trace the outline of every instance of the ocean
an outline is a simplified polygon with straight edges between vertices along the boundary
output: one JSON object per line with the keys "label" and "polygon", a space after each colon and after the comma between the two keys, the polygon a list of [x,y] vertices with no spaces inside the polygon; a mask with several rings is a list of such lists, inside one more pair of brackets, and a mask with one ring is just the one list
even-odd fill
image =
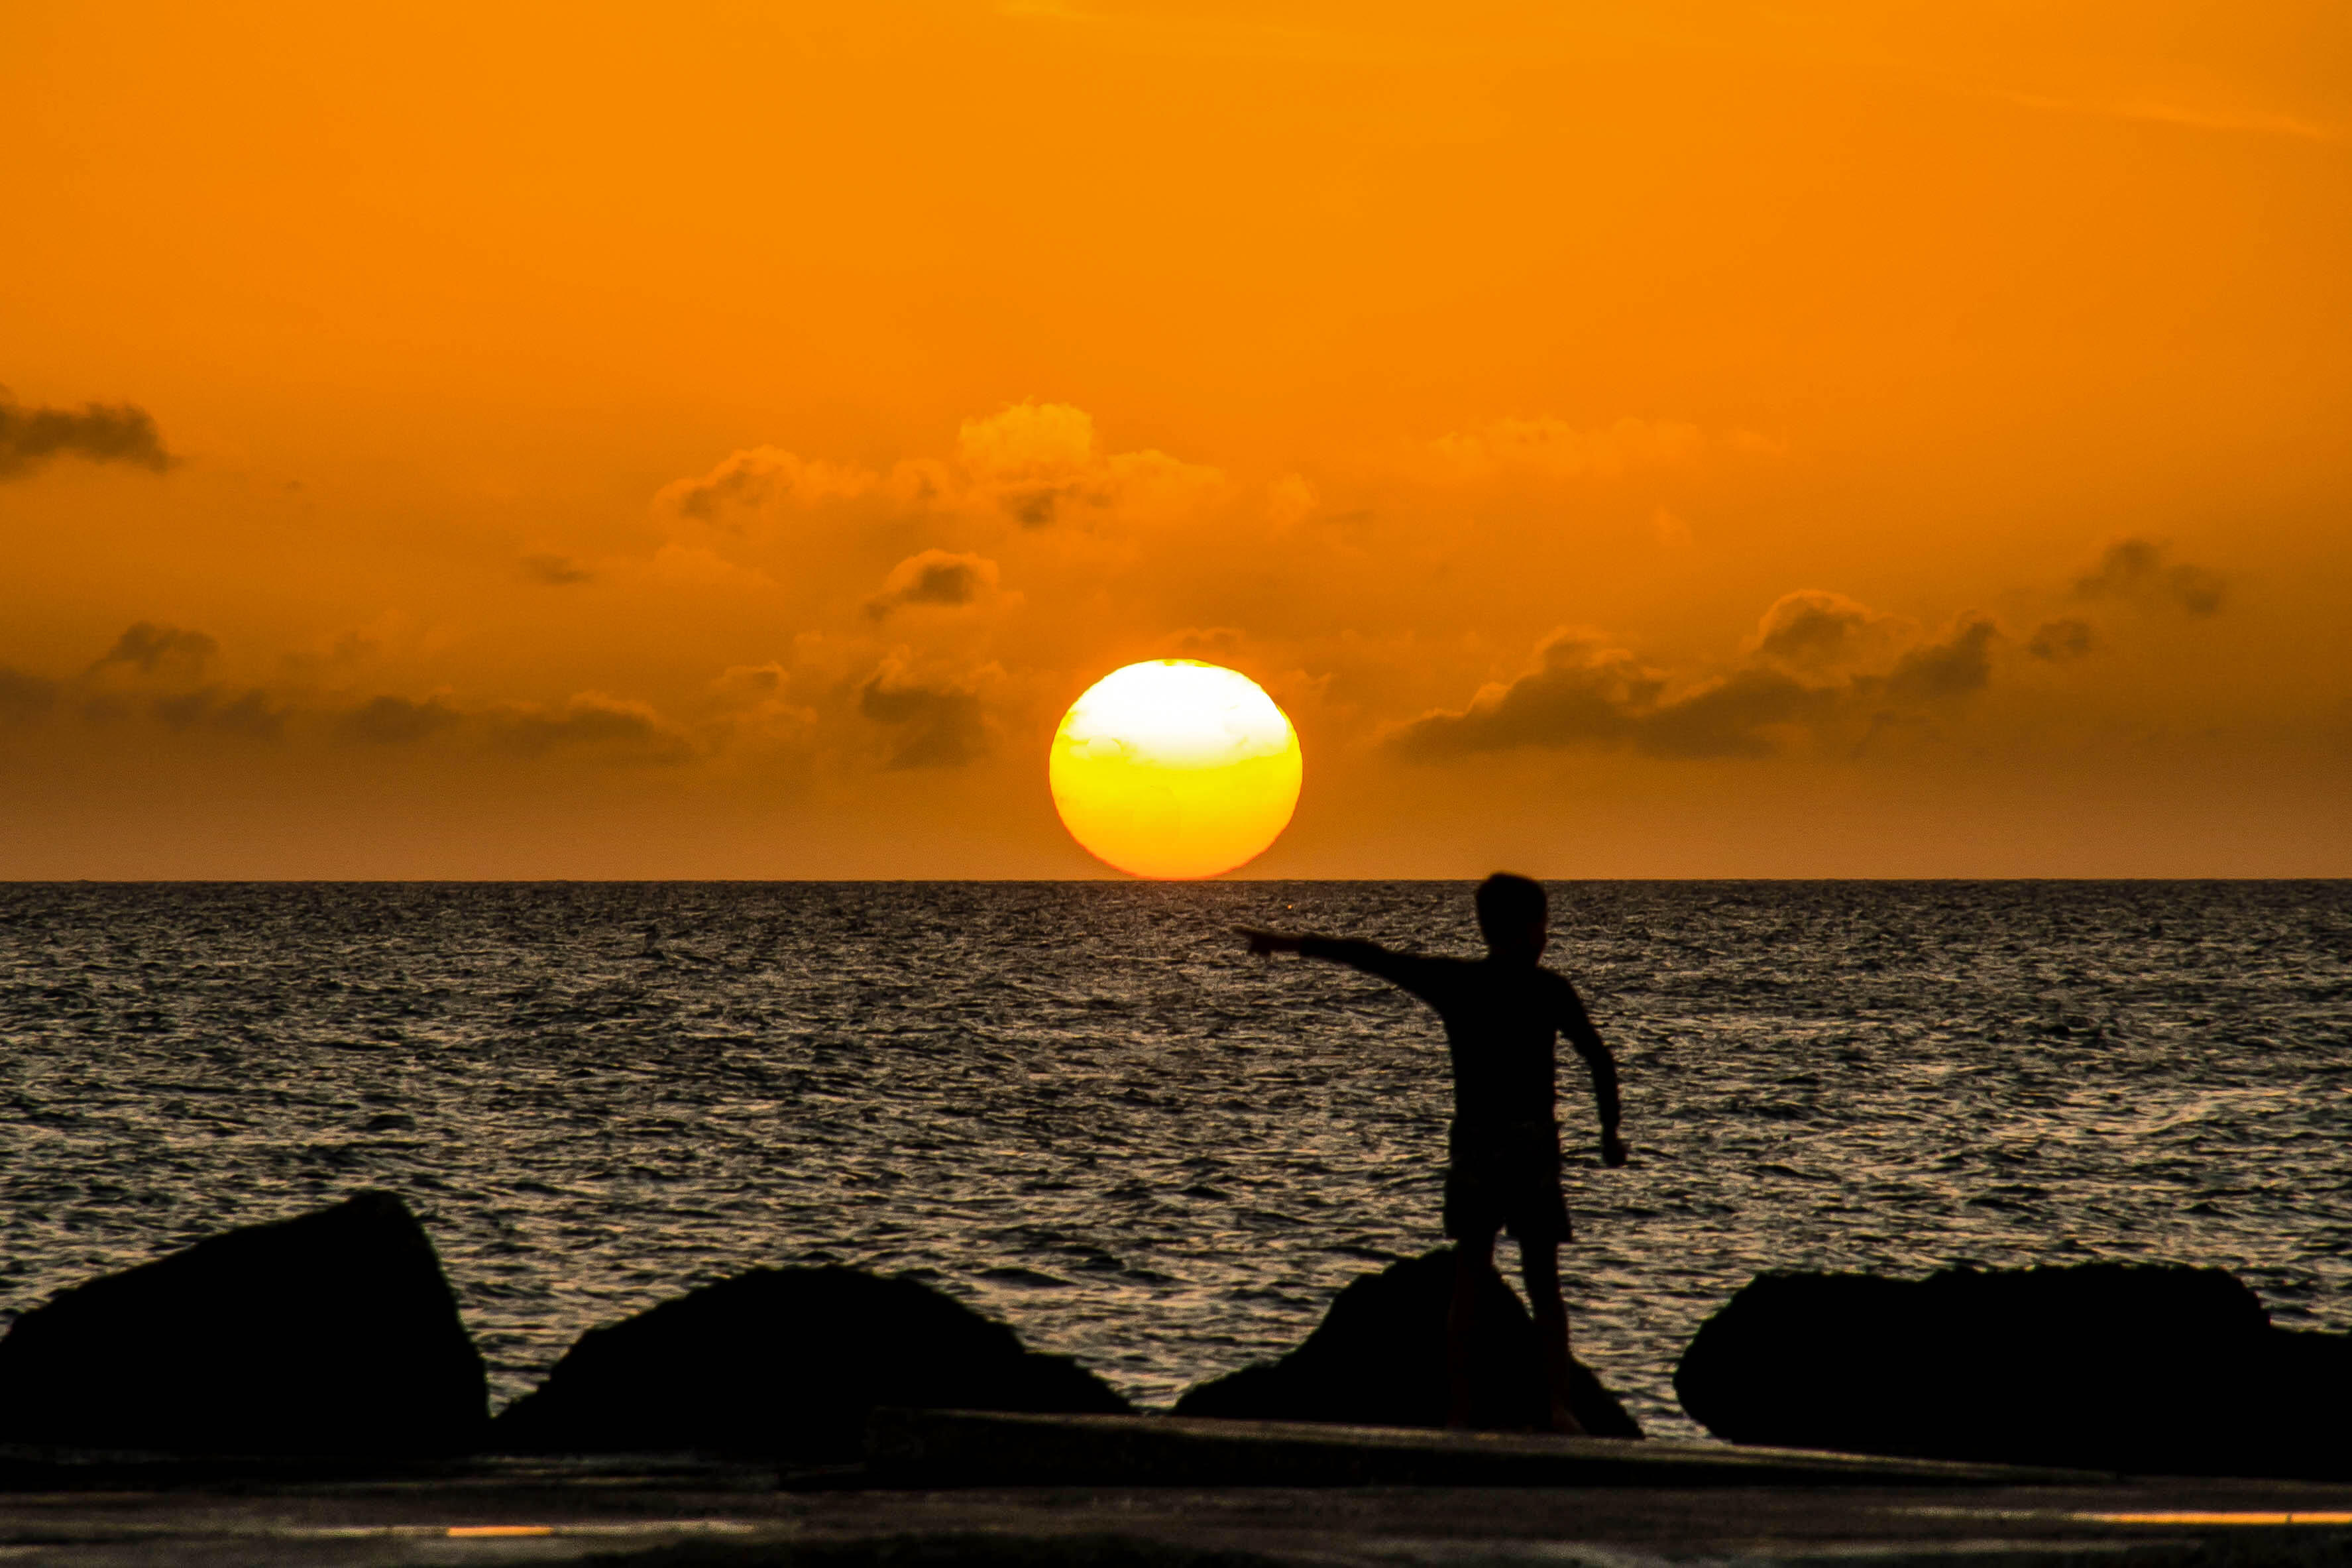
{"label": "ocean", "polygon": [[[925,1279],[1014,1327],[1033,1347],[1073,1354],[1146,1405],[1299,1341],[1349,1279],[1437,1245],[1448,1075],[1436,1020],[1409,998],[1345,969],[1244,954],[1236,921],[1362,935],[1429,952],[1477,952],[1466,883],[1092,883],[5,885],[0,903],[0,1314],[228,1226],[292,1215],[364,1186],[394,1189],[425,1220],[502,1402],[524,1392],[582,1331],[747,1267],[827,1260]],[[1551,965],[1574,978],[1622,1066],[1632,1166],[1601,1168],[1582,1065],[1562,1049],[1567,1191],[1580,1237],[1562,1257],[1577,1349],[1654,1432],[1691,1435],[1669,1378],[1696,1324],[1759,1270],[2168,1260],[2231,1268],[2289,1326],[2352,1330],[2352,883],[1555,883]]]}

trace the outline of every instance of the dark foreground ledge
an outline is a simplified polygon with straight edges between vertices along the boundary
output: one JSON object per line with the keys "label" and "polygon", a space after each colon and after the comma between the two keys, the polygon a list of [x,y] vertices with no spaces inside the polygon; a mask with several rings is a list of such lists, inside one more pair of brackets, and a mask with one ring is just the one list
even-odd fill
{"label": "dark foreground ledge", "polygon": [[2352,1562],[2352,1486],[2202,1480],[2094,1486],[1987,1486],[1061,1487],[786,1490],[755,1467],[613,1456],[421,1468],[373,1479],[330,1479],[261,1464],[173,1473],[164,1461],[145,1466],[136,1486],[0,1494],[0,1560],[81,1568],[398,1568],[431,1564],[604,1564],[613,1568],[923,1568],[961,1563],[995,1568],[1464,1568],[1474,1563],[1653,1568],[1737,1563],[1748,1568],[2240,1568],[2255,1563],[2330,1564]]}
{"label": "dark foreground ledge", "polygon": [[990,1412],[881,1409],[874,1414],[867,1443],[870,1472],[885,1484],[950,1486],[1603,1487],[1973,1486],[2096,1485],[2115,1479],[2099,1473],[1668,1441],[1149,1416],[1030,1415]]}
{"label": "dark foreground ledge", "polygon": [[[1458,1568],[1475,1563],[1682,1568],[1696,1563],[1851,1568],[2029,1568],[2084,1563],[2152,1568],[2352,1563],[2352,1486],[2266,1481],[2083,1481],[2063,1473],[1651,1443],[1183,1420],[888,1412],[877,1422],[873,1463],[863,1471],[787,1478],[774,1467],[668,1455],[473,1459],[362,1468],[346,1461],[201,1459],[26,1450],[0,1451],[0,1559],[89,1568],[363,1568],[479,1563],[642,1564],[644,1568],[919,1568],[963,1563],[994,1568]],[[1055,1484],[972,1484],[975,1469],[1008,1477],[1025,1468]],[[1256,1485],[1179,1479],[1231,1475],[1243,1464]],[[1076,1483],[1078,1473],[1129,1476],[1127,1484]]]}

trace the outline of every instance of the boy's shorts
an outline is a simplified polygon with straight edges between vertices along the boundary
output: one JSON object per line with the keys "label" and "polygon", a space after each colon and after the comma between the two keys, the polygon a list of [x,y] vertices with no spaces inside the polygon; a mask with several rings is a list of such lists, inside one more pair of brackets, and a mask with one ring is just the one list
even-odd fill
{"label": "boy's shorts", "polygon": [[1572,1239],[1572,1229],[1559,1181],[1561,1159],[1557,1123],[1548,1121],[1470,1128],[1455,1122],[1449,1134],[1450,1160],[1444,1199],[1444,1230],[1448,1238],[1477,1240],[1505,1230],[1522,1243],[1562,1243]]}

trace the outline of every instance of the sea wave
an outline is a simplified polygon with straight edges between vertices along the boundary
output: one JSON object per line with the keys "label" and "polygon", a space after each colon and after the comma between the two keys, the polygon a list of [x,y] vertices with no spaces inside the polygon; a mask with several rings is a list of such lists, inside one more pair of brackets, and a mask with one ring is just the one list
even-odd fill
{"label": "sea wave", "polygon": [[[1447,1089],[1442,1037],[1416,1003],[1345,969],[1249,959],[1227,930],[1235,921],[1347,931],[1437,952],[1475,950],[1464,884],[1235,882],[1213,884],[26,885],[0,888],[0,1297],[9,1311],[226,1226],[286,1215],[365,1185],[398,1190],[426,1217],[502,1399],[523,1392],[581,1331],[746,1266],[828,1260],[929,1279],[1150,1402],[1297,1342],[1347,1279],[1436,1244]],[[2352,1327],[2352,889],[2342,883],[1871,883],[1556,884],[1552,963],[1575,978],[1622,1062],[1633,1166],[1598,1168],[1580,1066],[1562,1053],[1575,1243],[1563,1258],[1579,1348],[1654,1430],[1685,1431],[1667,1378],[1695,1325],[1756,1271],[1803,1267],[1916,1273],[1949,1264],[2170,1258],[2232,1268],[2292,1327]]]}

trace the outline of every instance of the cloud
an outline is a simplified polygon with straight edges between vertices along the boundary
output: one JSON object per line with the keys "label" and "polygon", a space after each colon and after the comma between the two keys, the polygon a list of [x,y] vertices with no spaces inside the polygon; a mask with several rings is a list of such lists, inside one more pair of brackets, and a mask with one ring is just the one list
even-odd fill
{"label": "cloud", "polygon": [[586,690],[554,707],[514,706],[491,714],[488,721],[493,740],[503,748],[528,756],[571,753],[610,762],[673,764],[689,760],[694,749],[685,734],[648,705]]}
{"label": "cloud", "polygon": [[[1108,574],[1127,569],[1165,526],[1212,519],[1214,507],[1233,499],[1222,472],[1153,451],[1105,452],[1089,415],[1072,405],[1030,400],[963,420],[948,454],[904,458],[881,468],[807,458],[772,445],[739,450],[700,476],[677,480],[657,493],[654,511],[666,537],[648,558],[614,569],[683,589],[714,588],[793,601],[804,616],[854,615],[877,624],[903,612],[1014,602],[994,585],[998,562],[1050,585],[1080,573]],[[887,580],[877,595],[860,591],[877,575]]]}
{"label": "cloud", "polygon": [[1536,669],[1509,684],[1486,686],[1462,712],[1433,712],[1403,727],[1391,742],[1403,755],[1423,760],[1526,747],[1558,747],[1629,742],[1643,712],[1653,707],[1664,686],[1664,678],[1640,665],[1630,652],[1608,646],[1596,633],[1563,628],[1538,647]]}
{"label": "cloud", "polygon": [[79,411],[47,407],[24,408],[0,388],[0,481],[26,476],[57,457],[77,457],[94,463],[118,464],[161,473],[177,461],[163,447],[152,416],[133,405],[87,404]]}
{"label": "cloud", "polygon": [[2096,630],[2091,624],[2079,618],[2066,617],[2047,622],[2037,627],[2026,644],[2026,651],[2034,658],[2055,663],[2064,663],[2085,657],[2097,649],[2099,641]]}
{"label": "cloud", "polygon": [[25,722],[45,716],[56,707],[62,690],[62,682],[0,666],[0,722]]}
{"label": "cloud", "polygon": [[884,488],[885,477],[860,467],[808,459],[772,445],[736,452],[702,477],[672,482],[657,494],[656,505],[701,521],[720,522],[731,510],[812,506],[858,500]]}
{"label": "cloud", "polygon": [[2084,600],[2116,599],[2179,609],[2193,616],[2210,616],[2221,609],[2228,585],[2218,572],[2186,563],[2167,563],[2168,545],[2143,538],[2126,537],[2109,544],[2095,569],[2075,581],[2074,595]]}
{"label": "cloud", "polygon": [[253,688],[234,698],[226,698],[219,688],[207,689],[158,697],[149,706],[153,717],[168,728],[184,731],[203,729],[254,739],[275,739],[283,731],[288,716],[286,710],[273,706],[267,693]]}
{"label": "cloud", "polygon": [[1216,468],[1189,464],[1154,449],[1097,455],[1092,416],[1073,405],[1032,401],[1013,405],[992,415],[961,422],[956,454],[978,497],[987,500],[1023,526],[1034,529],[1077,519],[1088,511],[1149,515],[1185,512],[1220,489],[1223,477]]}
{"label": "cloud", "polygon": [[1538,648],[1535,668],[1512,682],[1487,686],[1464,710],[1433,711],[1391,733],[1389,746],[1404,757],[1429,762],[1507,750],[1622,747],[1666,759],[1769,756],[1800,731],[1951,705],[1982,689],[1990,681],[1997,626],[1982,615],[1965,614],[1940,640],[1896,649],[1889,639],[1911,625],[1832,593],[1810,590],[1786,595],[1766,612],[1744,667],[1696,679],[1675,679],[1592,631],[1557,632]]}
{"label": "cloud", "polygon": [[564,586],[594,581],[594,574],[571,557],[556,553],[542,552],[525,555],[520,564],[527,580],[547,586]]}
{"label": "cloud", "polygon": [[383,694],[341,716],[336,722],[337,733],[349,740],[383,744],[404,744],[421,741],[459,723],[461,715],[436,697],[419,702]]}
{"label": "cloud", "polygon": [[1828,718],[1836,710],[1841,694],[1835,689],[1807,686],[1775,669],[1745,669],[1715,680],[1638,717],[1634,738],[1637,749],[1656,756],[1688,759],[1769,755],[1779,749],[1770,732],[1775,729]]}
{"label": "cloud", "polygon": [[877,620],[906,606],[961,607],[968,605],[996,590],[999,579],[998,563],[973,553],[956,553],[930,548],[901,562],[887,575],[881,592],[866,603],[866,614]]}
{"label": "cloud", "polygon": [[[59,679],[0,666],[0,727],[35,722],[52,715],[90,726],[136,723],[192,741],[220,736],[292,741],[309,748],[332,743],[383,748],[411,746],[447,734],[510,757],[558,760],[581,765],[683,763],[723,748],[734,735],[767,742],[804,734],[815,721],[814,711],[783,700],[789,677],[782,665],[730,668],[713,686],[701,729],[692,731],[646,703],[589,689],[555,703],[472,701],[442,692],[417,698],[323,689],[299,665],[289,683],[239,688],[192,679],[217,647],[211,637],[184,628],[142,621],[126,629],[105,655],[80,674]],[[107,679],[109,668],[131,668],[160,679],[135,682]]]}
{"label": "cloud", "polygon": [[1245,639],[1244,632],[1238,627],[1217,626],[1187,627],[1174,633],[1168,638],[1168,646],[1174,657],[1192,658],[1230,667],[1240,657]]}
{"label": "cloud", "polygon": [[[219,647],[215,638],[200,631],[142,621],[128,626],[107,650],[77,677],[60,680],[0,668],[0,721],[25,721],[57,710],[87,722],[112,722],[141,714],[173,731],[221,733],[266,740],[281,736],[295,711],[258,687],[234,693],[222,686],[194,684]],[[162,692],[105,679],[108,671],[126,668],[142,678],[161,678]]]}
{"label": "cloud", "polygon": [[1944,641],[1907,651],[1900,657],[1881,689],[1885,698],[1898,703],[1932,704],[1954,701],[1975,694],[1990,684],[1992,647],[2000,633],[1990,618],[1969,612],[1958,617]]}
{"label": "cloud", "polygon": [[163,666],[184,667],[193,672],[200,669],[219,648],[216,640],[204,632],[142,621],[128,627],[91,668],[95,669],[115,664],[133,665],[143,674],[153,674]]}
{"label": "cloud", "polygon": [[1685,423],[1622,418],[1609,426],[1580,429],[1557,418],[1501,419],[1475,431],[1444,435],[1429,445],[1442,465],[1453,477],[1479,479],[1520,473],[1557,479],[1589,477],[1612,478],[1632,469],[1690,463],[1701,455],[1707,442],[1698,426]]}
{"label": "cloud", "polygon": [[962,420],[957,440],[958,457],[968,470],[980,477],[1003,481],[1050,480],[1085,470],[1094,463],[1095,435],[1092,416],[1073,405],[1024,400],[989,416]]}
{"label": "cloud", "polygon": [[888,766],[900,769],[958,766],[984,755],[987,749],[981,699],[971,682],[934,676],[919,678],[909,669],[902,655],[892,655],[858,689],[858,710],[865,718],[895,729],[900,733],[889,754]]}
{"label": "cloud", "polygon": [[792,671],[781,662],[771,661],[755,666],[732,666],[726,668],[713,684],[721,693],[748,694],[757,700],[771,698],[789,690],[793,679]]}
{"label": "cloud", "polygon": [[821,716],[814,707],[790,700],[795,683],[794,671],[777,660],[759,665],[728,667],[712,683],[712,695],[732,731],[740,738],[770,745],[803,742],[817,727]]}
{"label": "cloud", "polygon": [[1918,634],[1916,623],[1873,609],[1842,595],[1822,590],[1801,590],[1784,595],[1764,612],[1750,647],[1753,657],[1791,673],[1812,679],[1860,668],[1882,666]]}

